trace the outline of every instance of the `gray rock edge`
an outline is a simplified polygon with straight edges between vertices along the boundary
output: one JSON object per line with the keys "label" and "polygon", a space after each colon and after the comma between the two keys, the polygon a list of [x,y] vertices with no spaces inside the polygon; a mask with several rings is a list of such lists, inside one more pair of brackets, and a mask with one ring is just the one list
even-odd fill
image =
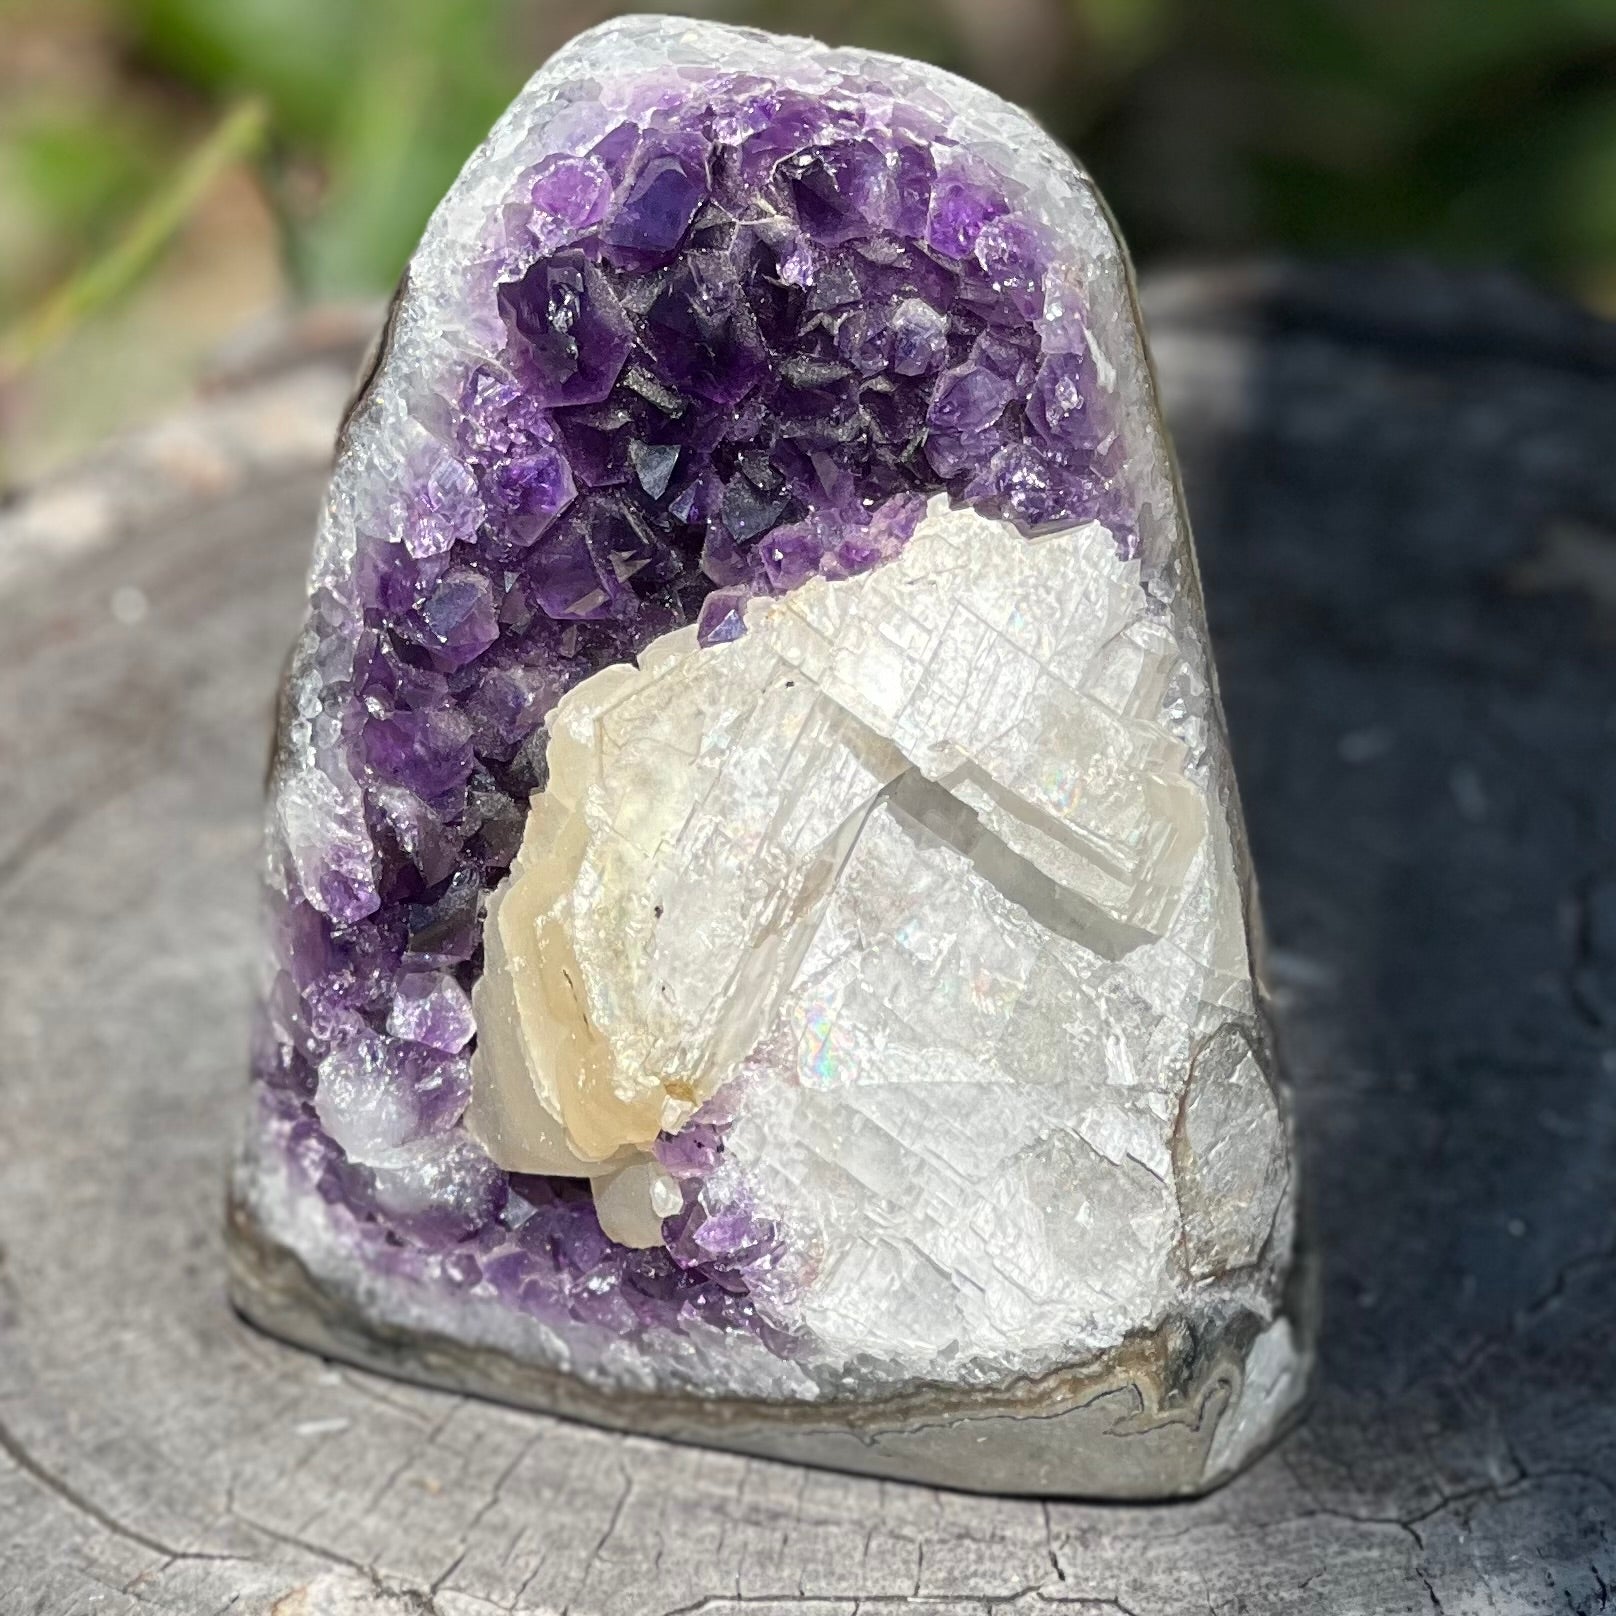
{"label": "gray rock edge", "polygon": [[880,1399],[800,1404],[597,1388],[563,1371],[518,1359],[510,1353],[391,1323],[340,1285],[315,1277],[298,1254],[262,1228],[246,1199],[232,1195],[226,1219],[231,1301],[246,1320],[271,1335],[333,1358],[416,1383],[575,1419],[594,1426],[786,1461],[964,1491],[1010,1495],[1143,1500],[1198,1496],[1218,1486],[1289,1431],[1303,1409],[1317,1316],[1316,1264],[1305,1247],[1293,1265],[1284,1312],[1295,1332],[1303,1369],[1284,1404],[1263,1413],[1260,1440],[1219,1463],[1213,1456],[1214,1441],[1245,1387],[1248,1358],[1265,1322],[1243,1310],[1197,1340],[1180,1321],[1130,1338],[1122,1347],[1042,1376],[982,1391],[935,1387]]}

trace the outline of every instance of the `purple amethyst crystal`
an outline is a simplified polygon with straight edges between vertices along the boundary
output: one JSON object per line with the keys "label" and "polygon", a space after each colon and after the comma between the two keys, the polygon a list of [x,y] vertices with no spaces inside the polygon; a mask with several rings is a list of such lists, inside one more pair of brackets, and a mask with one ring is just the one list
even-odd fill
{"label": "purple amethyst crystal", "polygon": [[[563,689],[681,623],[699,622],[704,643],[739,635],[746,597],[865,571],[896,554],[933,493],[969,500],[1035,527],[1101,515],[1127,543],[1079,309],[1039,322],[1047,243],[1036,220],[1017,214],[1017,188],[955,148],[938,118],[875,95],[833,103],[808,92],[714,72],[641,95],[645,110],[578,151],[540,155],[500,205],[501,248],[463,291],[503,338],[452,387],[439,386],[429,435],[417,429],[397,497],[356,534],[364,613],[351,677],[324,685],[320,721],[372,851],[359,884],[344,840],[277,872],[281,977],[259,1071],[331,1201],[352,1213],[356,1238],[396,1241],[393,1263],[454,1264],[519,1309],[568,1312],[574,1281],[624,1293],[632,1317],[671,1324],[690,1315],[748,1327],[746,1273],[768,1261],[769,1238],[740,1208],[704,1202],[702,1180],[722,1156],[722,1129],[704,1125],[663,1149],[692,1196],[662,1252],[620,1252],[598,1232],[585,1194],[531,1184],[495,1195],[457,1185],[435,1139],[451,1138],[467,1092],[463,1052],[474,1037],[466,991],[476,976],[478,899],[507,867],[535,776],[522,751]],[[293,1059],[313,1064],[312,1099],[278,1077]]]}
{"label": "purple amethyst crystal", "polygon": [[[517,1308],[566,1311],[574,1279],[623,1288],[633,1317],[672,1324],[687,1313],[747,1324],[733,1306],[770,1243],[739,1208],[704,1204],[701,1178],[722,1156],[722,1129],[705,1126],[663,1148],[693,1196],[664,1252],[617,1252],[593,1224],[586,1196],[529,1185],[501,1196],[454,1192],[440,1156],[401,1155],[447,1135],[464,1105],[479,896],[504,873],[535,776],[521,751],[562,689],[683,622],[699,622],[704,643],[739,635],[746,597],[865,571],[896,554],[933,493],[971,501],[1035,528],[1100,516],[1127,545],[1102,397],[1085,356],[1082,310],[1040,320],[1049,244],[1036,218],[1018,214],[1018,188],[952,145],[941,119],[874,94],[838,100],[716,72],[645,83],[641,111],[578,152],[547,152],[524,171],[498,211],[503,244],[463,292],[491,315],[503,340],[437,395],[430,436],[418,434],[395,502],[357,532],[365,604],[352,675],[324,685],[320,721],[371,850],[364,876],[381,898],[368,911],[340,838],[310,862],[281,864],[273,889],[283,974],[258,1071],[334,1203],[349,1207],[357,1238],[401,1240],[394,1262],[454,1263]],[[299,1101],[279,1076],[293,1060],[313,1063],[315,1094]],[[703,1284],[732,1301],[700,1301]]]}
{"label": "purple amethyst crystal", "polygon": [[[415,1323],[452,1335],[474,1314],[478,1341],[610,1385],[626,1343],[672,1382],[837,1397],[835,1375],[813,1364],[785,1289],[789,1236],[736,1170],[736,1116],[717,1096],[638,1136],[661,1242],[631,1246],[587,1177],[498,1167],[463,1120],[477,1068],[488,900],[523,849],[530,801],[549,782],[550,715],[568,691],[684,629],[683,644],[744,649],[761,598],[865,578],[917,556],[928,511],[974,511],[1031,539],[1083,528],[1132,592],[1145,537],[1175,522],[1169,479],[1130,462],[1125,415],[1153,409],[1136,381],[1125,267],[1095,205],[1046,147],[1016,152],[1026,121],[952,82],[883,58],[849,57],[665,19],[616,23],[545,70],[451,193],[412,265],[378,377],[355,408],[329,506],[279,739],[268,862],[269,967],[253,1047],[257,1108],[244,1199],[323,1284],[404,1286]],[[1082,735],[1135,734],[1146,720],[1103,708],[1160,638],[1157,606],[1128,597],[1093,679],[1106,691]],[[1009,658],[1036,644],[1009,600],[993,605]],[[1135,855],[1126,838],[1103,850],[1107,881]],[[970,989],[987,999],[1005,990],[986,973]],[[814,1046],[827,1067],[839,1054],[828,1032]]]}

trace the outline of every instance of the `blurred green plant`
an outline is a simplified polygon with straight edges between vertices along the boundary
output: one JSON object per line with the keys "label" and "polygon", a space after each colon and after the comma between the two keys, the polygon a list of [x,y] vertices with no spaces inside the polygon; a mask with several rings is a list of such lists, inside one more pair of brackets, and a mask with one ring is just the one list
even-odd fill
{"label": "blurred green plant", "polygon": [[231,109],[174,174],[135,215],[113,246],[63,283],[31,315],[12,326],[0,340],[0,386],[20,374],[80,322],[113,303],[132,288],[160,254],[220,174],[229,164],[253,157],[264,140],[266,109],[258,98],[249,98]]}
{"label": "blurred green plant", "polygon": [[273,197],[285,221],[293,271],[299,284],[322,295],[375,291],[393,281],[436,200],[526,75],[526,65],[511,47],[513,0],[122,0],[137,58],[216,98],[259,93],[271,107],[278,139],[269,173]]}
{"label": "blurred green plant", "polygon": [[1231,154],[1249,180],[1257,208],[1249,226],[1258,237],[1310,251],[1420,250],[1444,257],[1508,262],[1592,288],[1616,263],[1616,198],[1591,194],[1595,172],[1616,156],[1616,4],[1611,0],[1316,0],[1288,5],[1262,0],[1227,0],[1201,13],[1222,12],[1231,32],[1211,60],[1250,83],[1250,97]]}
{"label": "blurred green plant", "polygon": [[[1327,254],[1402,250],[1515,263],[1616,307],[1616,0],[669,0],[704,13],[929,57],[1026,100],[1094,169],[1140,255],[1280,249]],[[153,255],[116,246],[137,215],[171,193],[202,128],[248,96],[264,106],[268,132],[257,162],[297,288],[312,296],[381,292],[393,281],[435,200],[527,73],[566,36],[615,9],[610,0],[0,0],[0,93],[8,20],[90,41],[101,65],[68,93],[32,94],[24,72],[0,111],[0,324],[80,262],[99,294],[75,309],[101,308]],[[121,252],[114,275],[93,269],[99,254]]]}

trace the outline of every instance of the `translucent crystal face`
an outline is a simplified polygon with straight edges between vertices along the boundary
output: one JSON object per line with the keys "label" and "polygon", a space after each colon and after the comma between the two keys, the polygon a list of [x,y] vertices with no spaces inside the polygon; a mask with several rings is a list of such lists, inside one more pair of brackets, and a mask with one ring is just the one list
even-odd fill
{"label": "translucent crystal face", "polygon": [[[1162,706],[1162,691],[1189,675],[1171,635],[1143,609],[1137,571],[1098,522],[1035,538],[938,498],[894,561],[872,572],[748,603],[744,635],[707,647],[687,628],[569,690],[549,718],[547,787],[534,798],[520,857],[489,908],[467,1127],[503,1167],[589,1175],[604,1230],[624,1244],[657,1245],[675,1182],[655,1160],[660,1141],[695,1115],[728,1115],[722,1166],[703,1177],[700,1204],[746,1197],[786,1236],[765,1301],[806,1324],[820,1354],[942,1358],[952,1347],[1011,1361],[1031,1344],[1091,1340],[1172,1306],[1180,1246],[1206,1272],[1251,1268],[1269,1236],[1285,1185],[1282,1120],[1248,1035],[1232,1014],[1249,976],[1242,908],[1214,811],[1195,785],[1193,750]],[[1191,1068],[1202,1077],[1178,1114],[1173,1091]],[[1200,1253],[1214,1224],[1222,1258]]]}
{"label": "translucent crystal face", "polygon": [[[994,618],[1013,538],[1028,595],[973,664],[932,657],[912,691],[918,705],[969,692],[991,733],[1002,657],[1024,657],[1024,690],[1081,692],[1082,723],[1011,736],[1011,750],[949,779],[950,798],[875,819],[891,880],[915,834],[961,856],[927,819],[985,826],[1046,922],[1098,924],[1072,945],[1101,963],[1019,1020],[992,984],[1008,953],[990,938],[957,986],[986,993],[1034,1088],[1081,1058],[1095,1083],[1089,1216],[1128,1233],[1126,1305],[1061,1322],[1038,1352],[1109,1341],[1169,1304],[1178,1228],[1169,1133],[1197,1039],[1255,1015],[1209,681],[1178,590],[1188,558],[1118,252],[1090,190],[1025,120],[979,93],[888,59],[782,48],[765,37],[640,18],[610,26],[538,77],[450,193],[413,263],[377,381],[351,422],[316,554],[311,617],[290,681],[268,856],[274,960],[256,1042],[263,1183],[281,1183],[290,1244],[404,1283],[438,1328],[476,1312],[483,1335],[592,1373],[801,1394],[817,1351],[798,1299],[824,1272],[833,1190],[812,1179],[842,1128],[889,1130],[867,1107],[827,1108],[825,1071],[776,1096],[796,1057],[748,1068],[764,1109],[741,1114],[705,1066],[680,1107],[636,1116],[630,1176],[588,1183],[584,1158],[485,1151],[463,1114],[487,1043],[484,917],[521,844],[562,696],[675,641],[696,658],[736,642],[763,601],[895,576],[920,531],[958,561],[958,622]],[[846,648],[855,686],[879,694],[885,663],[926,636],[877,588],[868,625]],[[1051,1082],[1005,1126],[1018,1151],[1069,1125],[1072,1094]],[[1261,1116],[1263,1159],[1247,1174],[1189,1164],[1187,1181],[1255,1183],[1249,1199],[1272,1217],[1278,1116]],[[928,780],[927,744],[881,716],[870,731]],[[801,981],[785,1005],[807,1048],[824,1005]],[[825,912],[856,938],[876,924],[837,890]],[[895,934],[947,952],[946,929],[889,917]],[[848,1220],[884,1217],[874,1189],[839,1195]],[[930,1025],[911,982],[893,987],[889,1010]],[[924,1351],[968,1355],[937,1312]],[[566,1149],[610,1152],[583,1111]],[[896,1336],[879,1376],[921,1375]],[[968,1276],[1000,1260],[988,1245],[954,1253]],[[1239,1219],[1208,1234],[1209,1249],[1245,1249]],[[1050,1255],[1037,1282],[1062,1295],[1066,1255]],[[971,1194],[1010,1181],[987,1152]],[[835,1299],[822,1328],[866,1328]],[[798,1116],[794,1141],[770,1132],[765,1115]],[[1056,1201],[1054,1166],[1022,1198]],[[751,766],[784,774],[761,739]],[[1059,1017],[1089,1018],[1061,1044]],[[1020,972],[1044,946],[1021,938]],[[935,1187],[910,1199],[932,1219]],[[826,1022],[820,1056],[843,1049]],[[902,1060],[930,1060],[919,1034]]]}

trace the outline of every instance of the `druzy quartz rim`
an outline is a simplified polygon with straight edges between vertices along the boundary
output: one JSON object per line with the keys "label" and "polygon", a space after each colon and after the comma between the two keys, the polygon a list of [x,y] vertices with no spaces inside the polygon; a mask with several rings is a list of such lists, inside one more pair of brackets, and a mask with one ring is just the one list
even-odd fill
{"label": "druzy quartz rim", "polygon": [[[255,1048],[259,1098],[232,1211],[233,1295],[244,1314],[275,1334],[392,1372],[633,1430],[973,1490],[1149,1498],[1201,1491],[1236,1470],[1296,1409],[1312,1348],[1289,1239],[1295,1196],[1286,1118],[1250,959],[1249,880],[1176,478],[1157,417],[1127,263],[1093,188],[1030,122],[975,88],[913,64],[675,19],[627,18],[582,35],[538,76],[450,192],[406,275],[369,377],[345,425],[278,749],[268,872],[274,960]],[[1010,898],[1111,958],[1094,980],[1127,992],[1125,956],[1176,926],[1172,884],[1213,907],[1222,1009],[1190,1030],[1187,1076],[1140,1179],[1115,1129],[1156,1128],[1145,1109],[1084,1124],[1122,1163],[1070,1158],[1111,1210],[1156,1240],[1150,1174],[1178,1193],[1178,1254],[1157,1257],[1187,1276],[1147,1302],[1143,1271],[1101,1328],[1042,1271],[1049,1316],[1012,1355],[968,1323],[952,1363],[874,1336],[837,1344],[799,1307],[810,1210],[757,1152],[768,1080],[672,1113],[636,1147],[678,1212],[622,1246],[600,1227],[620,1154],[584,1180],[535,1176],[461,1115],[483,1057],[470,1007],[483,965],[479,920],[550,780],[543,744],[557,706],[639,655],[721,656],[785,607],[822,627],[858,599],[890,611],[895,580],[923,591],[1000,531],[1019,531],[1115,617],[1122,658],[1078,635],[1101,726],[1142,783],[1164,769],[1171,835],[1133,871],[1132,918],[1093,927],[1117,893],[1051,887],[1049,848],[1003,817],[1004,771],[943,789],[898,753],[880,807]],[[919,744],[848,691],[823,690],[872,746]],[[1230,1170],[1220,1138],[1266,1139],[1272,1162]],[[817,1263],[847,1235],[820,1230]]]}

